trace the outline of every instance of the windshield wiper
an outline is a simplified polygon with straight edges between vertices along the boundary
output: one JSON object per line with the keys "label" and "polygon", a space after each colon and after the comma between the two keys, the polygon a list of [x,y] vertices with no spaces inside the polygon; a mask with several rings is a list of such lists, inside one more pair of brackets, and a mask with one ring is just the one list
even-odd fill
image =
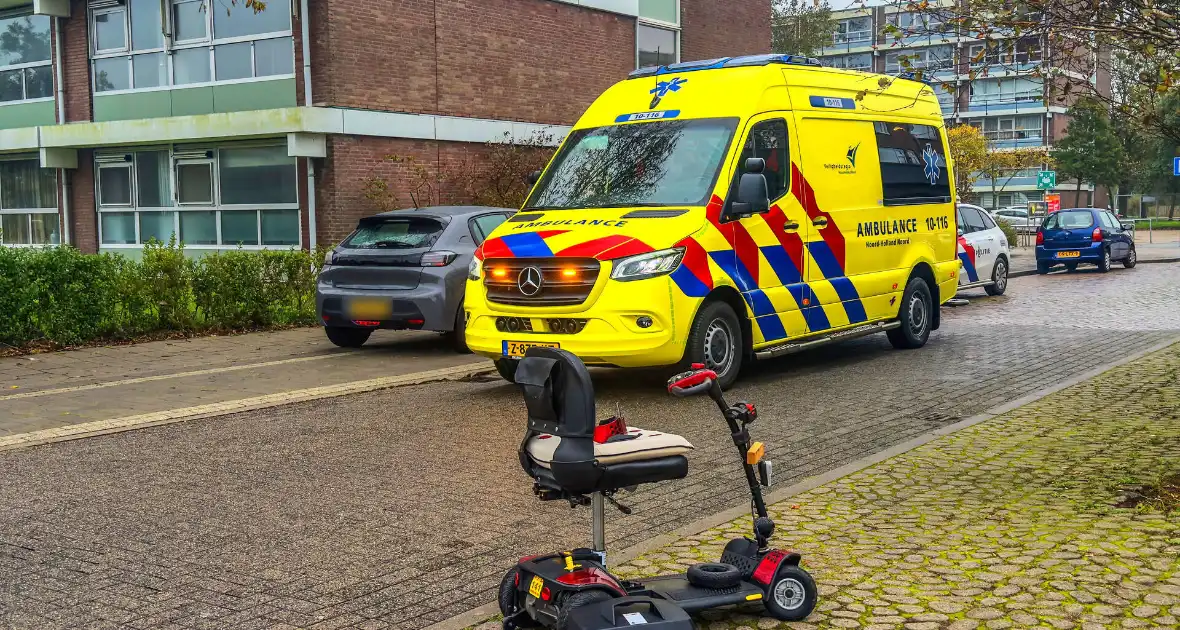
{"label": "windshield wiper", "polygon": [[651,202],[619,202],[621,203],[605,204],[594,207],[603,208],[620,208],[643,207],[649,207],[647,208],[657,207],[661,208],[666,207],[671,207],[667,204]]}
{"label": "windshield wiper", "polygon": [[411,248],[415,247],[414,245],[400,241],[386,240],[372,242],[370,247],[383,248]]}

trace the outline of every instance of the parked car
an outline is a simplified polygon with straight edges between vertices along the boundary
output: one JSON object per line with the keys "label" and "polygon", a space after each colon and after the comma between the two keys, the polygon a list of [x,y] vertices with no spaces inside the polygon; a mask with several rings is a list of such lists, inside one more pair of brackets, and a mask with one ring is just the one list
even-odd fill
{"label": "parked car", "polygon": [[329,340],[337,346],[355,348],[364,344],[375,329],[431,330],[447,333],[456,351],[466,352],[463,302],[467,271],[475,250],[490,232],[514,214],[516,210],[484,207],[431,207],[419,209],[388,212],[361,219],[355,231],[327,254],[317,282],[316,301],[317,311]]}
{"label": "parked car", "polygon": [[1108,272],[1113,262],[1121,261],[1126,268],[1132,268],[1138,263],[1132,229],[1122,224],[1107,210],[1090,208],[1064,209],[1048,216],[1037,231],[1036,246],[1037,272],[1044,275],[1057,265],[1064,265],[1069,272],[1075,270],[1079,264],[1096,264],[1101,272]]}
{"label": "parked car", "polygon": [[1034,219],[1030,217],[1028,209],[1017,206],[1013,206],[999,209],[990,214],[996,219],[1002,219],[1011,226],[1018,232],[1034,231],[1037,224]]}
{"label": "parked car", "polygon": [[991,296],[1001,295],[1006,291],[1010,262],[1009,244],[1003,231],[983,208],[967,204],[958,204],[956,214],[958,230],[958,255],[961,265],[958,290],[981,287]]}

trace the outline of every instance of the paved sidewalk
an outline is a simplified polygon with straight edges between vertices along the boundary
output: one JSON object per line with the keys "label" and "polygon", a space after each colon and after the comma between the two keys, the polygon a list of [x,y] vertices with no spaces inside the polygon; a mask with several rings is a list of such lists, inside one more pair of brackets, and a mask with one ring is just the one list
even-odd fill
{"label": "paved sidewalk", "polygon": [[276,395],[477,363],[487,363],[474,356],[454,353],[440,335],[434,333],[377,331],[366,345],[358,350],[339,349],[327,341],[321,328],[302,328],[282,331],[164,341],[83,349],[0,359],[0,440],[7,436],[133,416],[212,405]]}
{"label": "paved sidewalk", "polygon": [[[784,624],[759,615],[760,609],[705,613],[705,630],[792,628],[902,628],[920,630],[991,628],[1175,628],[1180,626],[1180,511],[1165,514],[1148,507],[1118,508],[1129,485],[1158,483],[1163,476],[1180,474],[1180,343],[998,417],[946,436],[909,452],[771,506],[778,528],[777,545],[800,550],[821,588],[821,605],[804,623]],[[716,560],[728,538],[749,532],[748,516],[645,554],[614,569],[622,576],[633,577],[683,570],[688,563]]]}

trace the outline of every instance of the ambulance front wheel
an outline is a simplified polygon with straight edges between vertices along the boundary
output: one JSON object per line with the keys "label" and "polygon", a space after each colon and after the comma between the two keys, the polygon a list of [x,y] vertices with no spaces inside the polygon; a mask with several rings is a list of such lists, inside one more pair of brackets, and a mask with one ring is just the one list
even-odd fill
{"label": "ambulance front wheel", "polygon": [[736,380],[741,369],[745,345],[742,336],[742,327],[732,307],[721,301],[712,301],[705,304],[696,315],[689,336],[681,368],[687,370],[694,364],[703,364],[718,374],[718,382],[722,389],[728,389]]}
{"label": "ambulance front wheel", "polygon": [[503,379],[509,383],[515,383],[515,377],[517,368],[519,364],[519,360],[513,359],[499,359],[494,361],[494,364],[498,373]]}
{"label": "ambulance front wheel", "polygon": [[900,326],[887,332],[889,340],[896,349],[914,349],[925,345],[930,333],[935,308],[929,287],[925,280],[919,277],[910,279],[903,294],[898,319]]}

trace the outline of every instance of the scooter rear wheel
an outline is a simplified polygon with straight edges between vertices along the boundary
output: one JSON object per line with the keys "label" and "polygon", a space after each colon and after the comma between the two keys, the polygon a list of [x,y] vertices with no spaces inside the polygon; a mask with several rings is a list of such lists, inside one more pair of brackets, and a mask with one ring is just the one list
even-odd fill
{"label": "scooter rear wheel", "polygon": [[556,630],[566,630],[568,627],[570,614],[575,609],[581,607],[595,604],[612,599],[612,595],[602,590],[589,590],[572,593],[561,606],[557,618]]}
{"label": "scooter rear wheel", "polygon": [[799,621],[805,619],[815,608],[818,597],[818,590],[814,580],[807,571],[797,566],[781,567],[769,586],[764,601],[765,607],[772,616],[783,621]]}

